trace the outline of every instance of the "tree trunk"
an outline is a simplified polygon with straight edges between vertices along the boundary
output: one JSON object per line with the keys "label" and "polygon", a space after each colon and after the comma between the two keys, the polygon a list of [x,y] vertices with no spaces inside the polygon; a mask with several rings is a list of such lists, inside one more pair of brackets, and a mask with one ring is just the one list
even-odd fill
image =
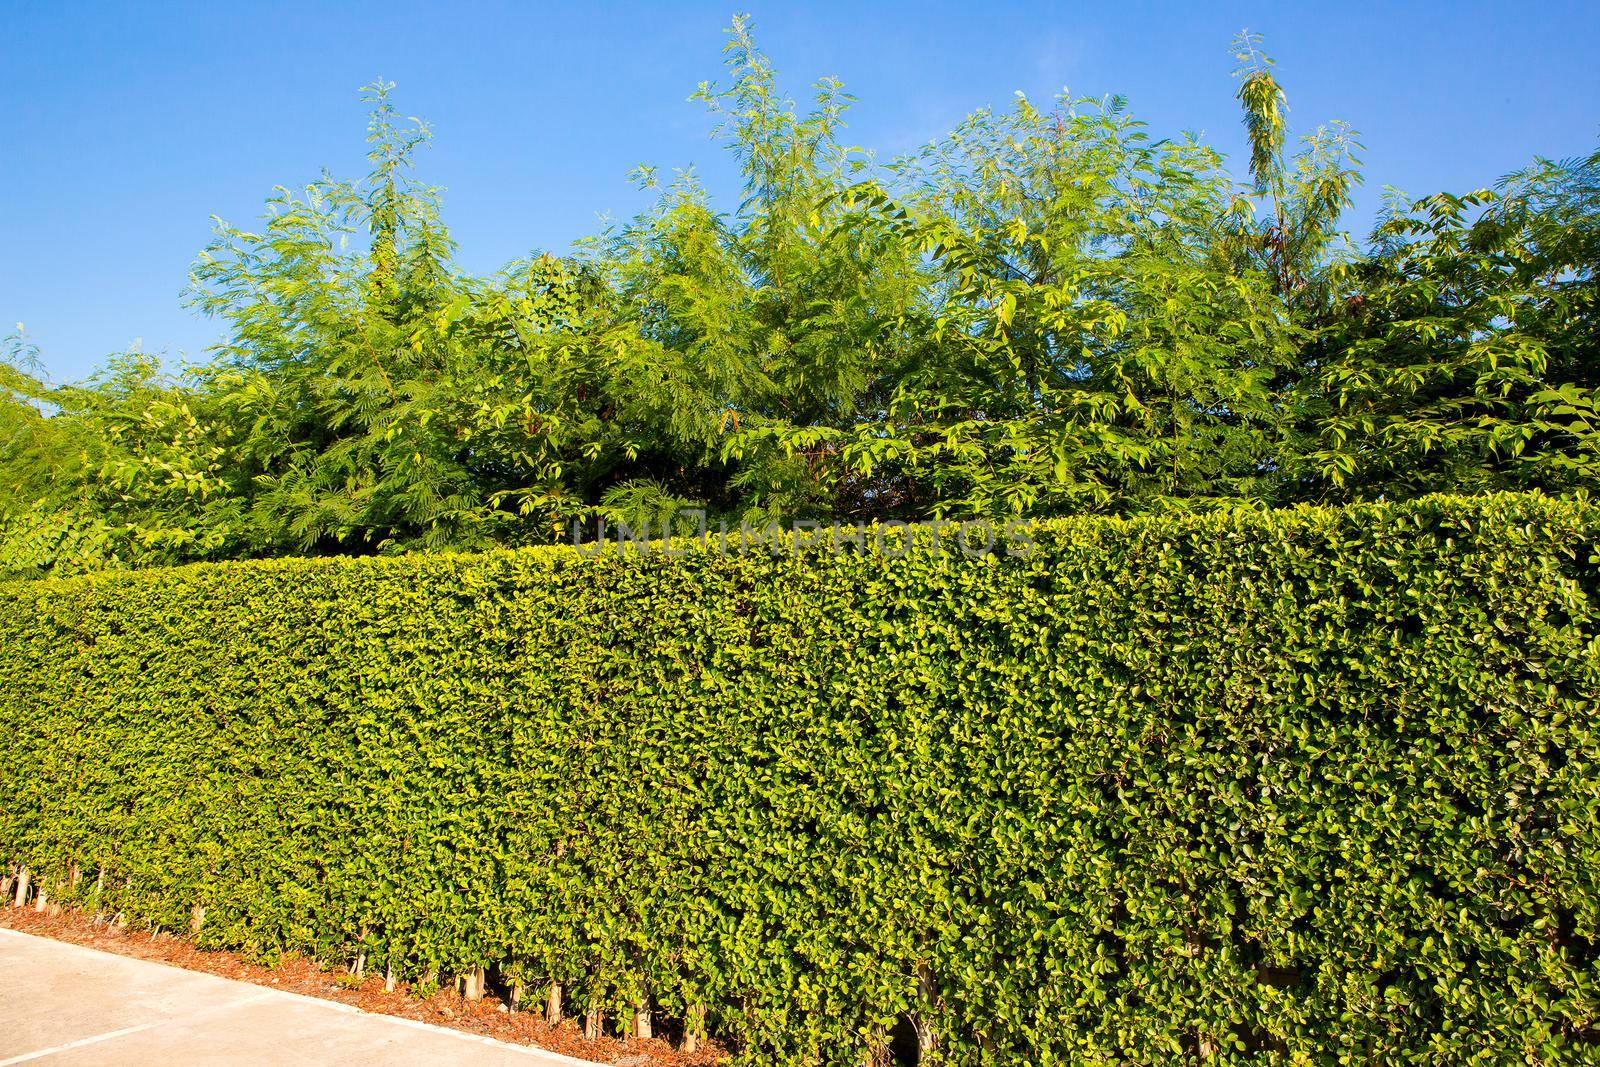
{"label": "tree trunk", "polygon": [[558,982],[552,981],[550,984],[545,1014],[545,1019],[548,1025],[553,1028],[559,1025],[563,1017],[563,992],[562,985]]}
{"label": "tree trunk", "polygon": [[885,1029],[881,1026],[874,1026],[871,1035],[868,1040],[868,1045],[865,1056],[862,1062],[863,1067],[890,1067],[891,1062],[890,1055],[891,1051],[889,1036]]}
{"label": "tree trunk", "polygon": [[932,1027],[931,1016],[937,1009],[939,1002],[936,982],[930,966],[924,961],[918,965],[917,971],[919,995],[923,1003],[922,1010],[913,1012],[910,1018],[917,1037],[919,1053],[924,1054],[919,1057],[919,1062],[926,1058],[925,1054],[931,1051],[937,1046],[937,1039]]}
{"label": "tree trunk", "polygon": [[653,1037],[652,1014],[648,1002],[648,998],[643,998],[635,1006],[633,1031],[635,1037],[641,1039],[648,1039]]}
{"label": "tree trunk", "polygon": [[[1210,1036],[1197,1029],[1194,1032],[1195,1036],[1197,1059],[1208,1060],[1215,1058],[1220,1050],[1218,1043]],[[1190,958],[1198,960],[1204,951],[1204,943],[1197,928],[1189,927],[1185,931],[1185,938],[1187,953]]]}
{"label": "tree trunk", "polygon": [[705,1009],[703,1005],[698,1004],[688,1007],[685,1023],[685,1032],[682,1050],[688,1053],[698,1052],[700,1040],[705,1036]]}
{"label": "tree trunk", "polygon": [[596,1041],[601,1037],[604,1023],[604,1017],[602,1009],[597,1006],[591,1006],[588,1011],[586,1016],[584,1032],[585,1039],[589,1041]]}
{"label": "tree trunk", "polygon": [[17,876],[14,906],[21,907],[26,903],[28,897],[30,885],[30,870],[24,866],[20,868]]}
{"label": "tree trunk", "polygon": [[483,966],[470,968],[462,977],[463,994],[466,999],[475,1001],[483,998],[485,986],[485,974]]}

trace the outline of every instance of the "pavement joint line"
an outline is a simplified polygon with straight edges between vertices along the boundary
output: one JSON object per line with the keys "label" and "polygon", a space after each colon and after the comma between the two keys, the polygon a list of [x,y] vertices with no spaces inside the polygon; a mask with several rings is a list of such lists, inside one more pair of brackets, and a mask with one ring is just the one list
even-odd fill
{"label": "pavement joint line", "polygon": [[145,1023],[72,1041],[27,1053],[0,1061],[0,1067],[5,1067],[35,1060],[83,1047],[114,1040],[177,1022],[185,1022],[266,1000],[272,998],[274,991],[264,990],[259,994],[224,1004],[217,1005],[184,1014],[168,1016]]}
{"label": "pavement joint line", "polygon": [[149,964],[225,983],[236,982],[262,991],[257,995],[188,1015],[167,1018],[0,1061],[0,1067],[26,1062],[48,1055],[154,1028],[167,1023],[274,998],[285,998],[343,1013],[366,1016],[407,1027],[522,1054],[534,1059],[567,1067],[604,1067],[604,1061],[583,1060],[536,1046],[517,1044],[405,1017],[365,1011],[359,1007],[308,995],[192,970],[157,960],[148,960],[33,934],[0,926],[0,935],[47,942],[131,962]]}
{"label": "pavement joint line", "polygon": [[73,1041],[20,1055],[0,1061],[0,1067],[7,1067],[86,1046],[150,1030],[160,1025],[163,1020],[158,1020],[137,1025],[110,1032]]}

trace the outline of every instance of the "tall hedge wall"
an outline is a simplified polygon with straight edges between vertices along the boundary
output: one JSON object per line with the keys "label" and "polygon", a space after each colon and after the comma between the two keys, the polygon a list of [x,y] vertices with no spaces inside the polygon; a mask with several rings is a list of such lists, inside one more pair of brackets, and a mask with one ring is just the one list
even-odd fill
{"label": "tall hedge wall", "polygon": [[1162,1063],[1186,1056],[1222,1061],[1600,1061],[1600,751],[1596,509],[1581,502],[1500,496],[1350,508],[1040,525],[1030,556],[862,552],[585,558],[570,550],[229,564],[4,586],[0,599],[0,860],[28,866],[56,898],[87,900],[167,928],[186,928],[203,905],[202,941],[270,956],[285,949],[441,981],[480,964],[532,986],[559,979],[574,1010],[602,1003],[612,1015],[646,994],[666,1018],[696,1006],[754,1062],[857,1064],[880,1028],[910,1014],[953,1063]]}

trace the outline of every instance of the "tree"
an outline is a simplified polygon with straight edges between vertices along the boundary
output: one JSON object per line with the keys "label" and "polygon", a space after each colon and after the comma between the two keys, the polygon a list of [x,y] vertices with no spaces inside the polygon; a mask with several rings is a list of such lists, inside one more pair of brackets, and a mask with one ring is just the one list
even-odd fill
{"label": "tree", "polygon": [[725,53],[733,82],[725,89],[704,83],[696,96],[707,103],[744,176],[744,199],[732,215],[717,214],[691,175],[667,186],[653,210],[606,236],[591,262],[617,296],[614,313],[577,341],[591,354],[611,353],[616,414],[635,428],[600,493],[608,514],[626,518],[659,513],[665,505],[694,504],[730,519],[755,522],[859,510],[860,499],[804,455],[774,443],[788,432],[841,425],[881,407],[907,356],[906,338],[893,330],[921,298],[925,279],[915,248],[892,232],[863,226],[840,196],[874,161],[839,140],[850,99],[832,80],[817,83],[814,107],[804,115],[778,90],[775,74],[742,19],[735,21]]}
{"label": "tree", "polygon": [[14,336],[0,365],[0,452],[7,473],[0,498],[0,573],[73,572],[113,565],[168,563],[197,558],[218,558],[247,552],[241,528],[236,440],[227,421],[218,418],[217,397],[200,378],[186,382],[164,373],[157,358],[135,351],[113,358],[97,376],[80,385],[54,386],[33,372],[31,347]]}
{"label": "tree", "polygon": [[778,436],[791,451],[828,457],[842,477],[890,474],[896,490],[883,501],[914,515],[1035,515],[1088,510],[1133,511],[1256,494],[1275,447],[1277,418],[1268,385],[1293,351],[1293,337],[1266,278],[1215,255],[1218,227],[1230,204],[1230,187],[1216,154],[1190,139],[1154,142],[1119,101],[1069,101],[1042,112],[1024,98],[1009,115],[978,112],[949,138],[900,170],[898,190],[868,181],[852,189],[846,200],[872,218],[861,226],[892,232],[927,256],[935,273],[926,302],[912,309],[913,357],[878,417],[843,426],[803,429]]}
{"label": "tree", "polygon": [[[1291,160],[1285,155],[1288,130],[1286,95],[1273,74],[1274,60],[1263,50],[1260,36],[1244,30],[1235,40],[1237,92],[1250,151],[1249,166],[1254,196],[1236,198],[1230,220],[1239,230],[1225,248],[1269,273],[1276,291],[1295,312],[1324,308],[1329,300],[1330,270],[1349,255],[1348,242],[1339,227],[1342,215],[1350,207],[1352,189],[1361,179],[1357,154],[1360,147],[1348,125],[1337,121],[1321,127],[1304,139],[1303,149]],[[1258,206],[1266,212],[1257,218]]]}
{"label": "tree", "polygon": [[1305,414],[1316,434],[1302,464],[1299,491],[1337,498],[1396,497],[1443,491],[1474,492],[1508,488],[1537,488],[1556,492],[1593,487],[1600,472],[1596,302],[1597,157],[1557,164],[1546,161],[1503,182],[1500,192],[1481,190],[1461,196],[1441,194],[1393,206],[1376,231],[1372,255],[1339,273],[1344,299],[1328,316],[1319,343],[1326,354],[1304,392]]}

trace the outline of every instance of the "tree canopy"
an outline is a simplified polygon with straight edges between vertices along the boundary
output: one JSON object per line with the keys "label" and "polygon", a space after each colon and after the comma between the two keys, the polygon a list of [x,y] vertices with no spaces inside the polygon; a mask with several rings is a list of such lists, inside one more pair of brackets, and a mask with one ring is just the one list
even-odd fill
{"label": "tree canopy", "polygon": [[276,190],[253,229],[221,222],[192,270],[187,300],[226,329],[207,363],[175,369],[139,352],[116,355],[87,382],[52,384],[23,336],[9,338],[0,372],[0,575],[26,576],[206,559],[548,543],[592,536],[603,519],[664,525],[690,507],[728,523],[1145,512],[1522,488],[1586,492],[1600,473],[1600,334],[1595,266],[1600,244],[1600,157],[1536,161],[1483,189],[1411,199],[1396,194],[1370,237],[1358,241],[1340,228],[1361,173],[1354,132],[1335,122],[1293,141],[1285,93],[1258,37],[1235,41],[1237,94],[1250,150],[1242,175],[1196,137],[1155,138],[1120,99],[1031,101],[974,113],[946,137],[907,157],[883,161],[843,140],[851,96],[829,79],[803,104],[787,96],[744,20],[729,30],[726,83],[698,90],[744,179],[739,203],[719,206],[693,176],[638,172],[656,202],[563,255],[534,253],[485,278],[459,268],[437,190],[415,176],[428,127],[397,115],[388,83],[369,85],[368,175]]}

